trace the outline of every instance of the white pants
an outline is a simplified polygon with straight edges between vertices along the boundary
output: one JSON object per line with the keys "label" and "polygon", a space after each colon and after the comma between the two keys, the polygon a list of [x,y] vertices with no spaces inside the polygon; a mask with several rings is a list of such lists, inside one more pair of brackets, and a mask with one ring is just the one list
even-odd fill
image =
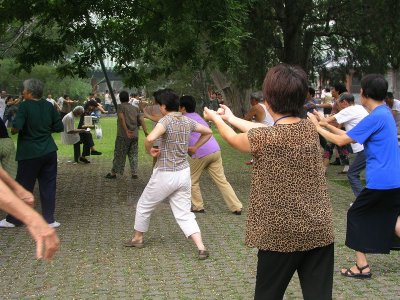
{"label": "white pants", "polygon": [[156,206],[165,199],[168,199],[174,216],[178,224],[185,235],[187,237],[195,233],[201,232],[195,219],[195,215],[191,211],[191,190],[190,167],[183,170],[175,172],[164,172],[154,169],[151,177],[138,202],[136,212],[134,229],[140,232],[147,232],[149,227],[150,219],[152,213]]}

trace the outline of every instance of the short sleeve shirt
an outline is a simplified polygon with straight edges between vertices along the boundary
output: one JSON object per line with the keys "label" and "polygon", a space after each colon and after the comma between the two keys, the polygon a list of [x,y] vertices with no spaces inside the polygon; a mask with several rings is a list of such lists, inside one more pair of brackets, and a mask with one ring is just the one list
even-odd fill
{"label": "short sleeve shirt", "polygon": [[166,131],[160,138],[160,155],[157,160],[155,167],[162,171],[170,172],[179,171],[189,167],[189,164],[187,160],[187,155],[189,140],[191,132],[195,130],[197,123],[177,112],[167,114],[157,122],[165,127]]}
{"label": "short sleeve shirt", "polygon": [[[122,113],[124,116],[126,125],[127,125],[128,130],[133,131],[136,138],[138,134],[138,127],[140,123],[140,114],[139,109],[133,106],[127,102],[122,102],[122,103],[118,105],[117,110],[118,113]],[[128,138],[120,123],[119,117],[117,120],[117,136]]]}
{"label": "short sleeve shirt", "polygon": [[64,116],[62,120],[64,126],[64,130],[61,134],[61,142],[64,144],[74,144],[80,141],[80,138],[79,133],[67,133],[70,131],[74,130],[75,128],[73,112],[71,112]]}
{"label": "short sleeve shirt", "polygon": [[24,101],[19,105],[19,109],[13,122],[13,127],[19,129],[17,144],[16,159],[17,161],[41,157],[58,149],[52,137],[52,132],[59,132],[63,131],[63,125],[59,114],[56,110],[53,105],[44,99],[39,100],[28,100]]}
{"label": "short sleeve shirt", "polygon": [[359,143],[363,144],[366,157],[366,187],[370,189],[384,190],[398,188],[400,187],[400,156],[397,135],[397,130],[391,110],[385,105],[380,105],[373,110],[369,115],[362,120],[351,130],[347,132],[348,136]]}
{"label": "short sleeve shirt", "polygon": [[[352,105],[343,109],[336,114],[334,116],[336,120],[339,124],[343,124],[345,127],[346,131],[349,131],[357,125],[362,119],[368,115],[368,113],[364,107],[360,105]],[[357,153],[363,150],[364,148],[361,144],[357,143],[352,143],[351,145],[353,152],[353,153]]]}

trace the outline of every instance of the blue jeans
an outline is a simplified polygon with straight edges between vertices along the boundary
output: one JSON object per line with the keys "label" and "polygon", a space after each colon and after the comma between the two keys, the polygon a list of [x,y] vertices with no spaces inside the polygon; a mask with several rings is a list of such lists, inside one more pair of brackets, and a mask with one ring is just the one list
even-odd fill
{"label": "blue jeans", "polygon": [[360,179],[360,175],[361,171],[365,169],[366,165],[366,159],[365,155],[364,150],[357,153],[353,162],[350,166],[347,175],[350,184],[353,192],[356,197],[358,196],[363,189],[363,187]]}

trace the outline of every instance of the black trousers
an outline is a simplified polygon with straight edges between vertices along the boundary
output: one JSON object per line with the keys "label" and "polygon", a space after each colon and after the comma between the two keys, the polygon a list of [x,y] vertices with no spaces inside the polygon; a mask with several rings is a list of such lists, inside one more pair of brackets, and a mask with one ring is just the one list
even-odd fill
{"label": "black trousers", "polygon": [[81,152],[80,151],[80,146],[81,142],[79,141],[73,145],[74,153],[74,161],[77,162],[78,162],[78,161],[80,157]]}
{"label": "black trousers", "polygon": [[[57,166],[57,152],[51,152],[41,157],[32,159],[18,161],[18,168],[17,170],[16,181],[24,187],[27,191],[33,192],[36,180],[37,178],[39,185],[41,206],[43,218],[49,223],[53,223],[54,220],[56,188]],[[7,221],[16,225],[20,225],[23,223],[10,214],[6,218]]]}
{"label": "black trousers", "polygon": [[93,138],[91,133],[89,132],[82,132],[84,133],[79,133],[80,137],[80,140],[83,145],[82,154],[83,157],[88,156],[90,156],[90,148],[94,146]]}
{"label": "black trousers", "polygon": [[304,300],[328,300],[332,299],[333,272],[334,258],[334,243],[327,246],[318,248],[307,251],[292,252],[288,253],[259,250],[258,255],[257,275],[254,299],[261,300],[273,299],[274,300],[279,300],[283,299],[285,291],[295,271],[297,271],[299,277]]}

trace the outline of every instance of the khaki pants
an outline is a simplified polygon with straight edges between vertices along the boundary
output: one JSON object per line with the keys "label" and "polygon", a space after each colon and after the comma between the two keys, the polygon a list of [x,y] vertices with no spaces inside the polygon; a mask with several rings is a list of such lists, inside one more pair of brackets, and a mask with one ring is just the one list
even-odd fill
{"label": "khaki pants", "polygon": [[224,200],[228,207],[232,212],[241,210],[243,206],[237,197],[233,189],[227,180],[225,176],[223,167],[222,162],[221,153],[222,152],[218,151],[201,158],[193,158],[189,159],[191,173],[192,187],[191,185],[192,195],[192,200],[193,210],[197,210],[204,209],[204,205],[200,189],[199,182],[202,173],[204,169],[207,169],[212,179],[215,183],[220,191],[222,195]]}

